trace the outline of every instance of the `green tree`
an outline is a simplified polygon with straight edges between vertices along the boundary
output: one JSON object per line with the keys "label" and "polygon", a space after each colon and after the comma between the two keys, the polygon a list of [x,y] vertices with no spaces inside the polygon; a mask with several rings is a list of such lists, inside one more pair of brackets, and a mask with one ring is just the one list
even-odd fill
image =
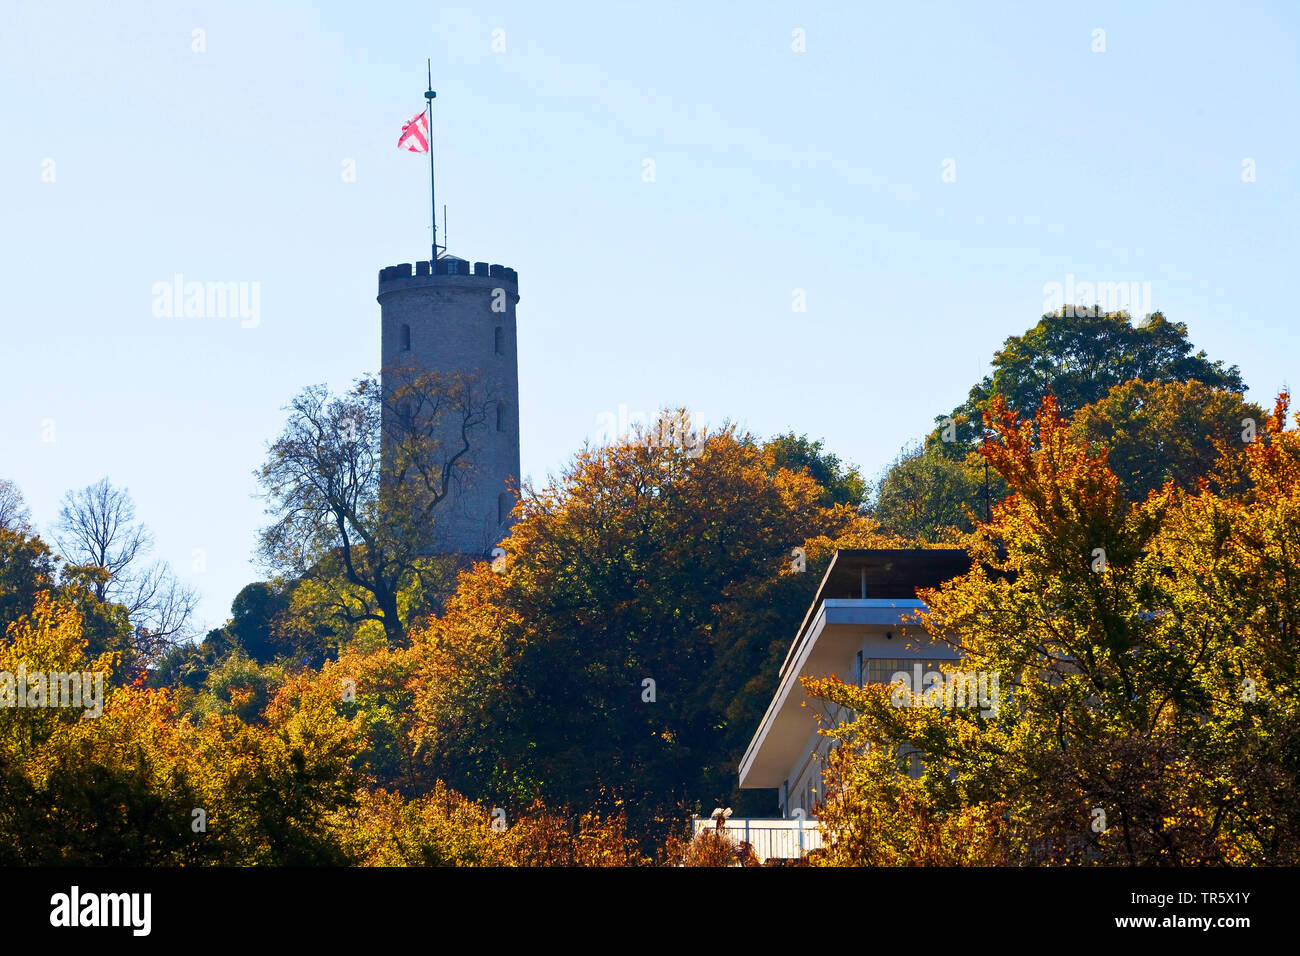
{"label": "green tree", "polygon": [[[1052,394],[1062,414],[1069,416],[1080,408],[1103,399],[1114,386],[1136,379],[1151,383],[1198,381],[1211,388],[1239,392],[1245,390],[1237,367],[1209,360],[1204,351],[1194,352],[1184,323],[1171,323],[1158,311],[1140,324],[1134,324],[1127,312],[1088,314],[1066,307],[1058,314],[1046,315],[1023,335],[1009,337],[993,359],[991,373],[970,389],[969,398],[949,414],[935,419],[938,426],[926,441],[950,457],[961,458],[983,437],[983,414],[997,395],[1009,409],[1023,416],[1032,416],[1045,395]],[[956,441],[941,441],[949,421],[955,428]]]}
{"label": "green tree", "polygon": [[210,672],[219,665],[221,661],[237,647],[223,628],[211,629],[201,642],[179,644],[168,649],[153,665],[146,680],[146,686],[156,689],[171,688],[196,692],[203,687]]}
{"label": "green tree", "polygon": [[[272,570],[294,578],[311,577],[325,589],[331,613],[348,626],[378,621],[392,647],[403,643],[412,616],[401,595],[440,562],[424,557],[438,550],[441,508],[457,483],[472,476],[471,446],[485,430],[492,397],[480,395],[470,378],[427,373],[400,379],[397,385],[385,389],[375,377],[361,378],[349,393],[335,397],[323,386],[308,387],[292,401],[286,426],[257,475],[274,521],[262,534],[259,553]],[[325,572],[312,575],[324,562]]]}
{"label": "green tree", "polygon": [[992,506],[1006,494],[1006,486],[997,472],[988,470],[979,455],[972,452],[964,461],[948,457],[935,448],[918,445],[904,451],[885,471],[877,486],[870,512],[884,529],[901,536],[932,542],[952,541],[955,533],[972,531],[975,521],[985,520]]}
{"label": "green tree", "polygon": [[230,619],[225,628],[231,639],[256,661],[264,664],[290,649],[277,636],[275,624],[277,618],[290,608],[293,587],[285,582],[253,582],[241,589],[232,602]]}
{"label": "green tree", "polygon": [[32,610],[38,592],[54,588],[56,577],[54,558],[49,548],[37,537],[21,531],[0,527],[0,633],[7,626]]}

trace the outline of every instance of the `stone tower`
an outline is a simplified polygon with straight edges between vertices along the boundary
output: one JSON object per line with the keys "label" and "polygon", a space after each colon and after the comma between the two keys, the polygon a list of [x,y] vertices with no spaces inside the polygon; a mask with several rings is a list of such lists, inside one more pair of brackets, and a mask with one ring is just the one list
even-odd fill
{"label": "stone tower", "polygon": [[385,378],[399,368],[473,375],[482,394],[494,399],[485,423],[470,435],[469,475],[454,485],[448,497],[436,508],[437,553],[458,554],[482,559],[507,535],[520,472],[520,458],[516,306],[519,299],[517,275],[514,269],[465,260],[445,255],[432,260],[391,266],[380,270],[377,300],[381,308],[381,357]]}

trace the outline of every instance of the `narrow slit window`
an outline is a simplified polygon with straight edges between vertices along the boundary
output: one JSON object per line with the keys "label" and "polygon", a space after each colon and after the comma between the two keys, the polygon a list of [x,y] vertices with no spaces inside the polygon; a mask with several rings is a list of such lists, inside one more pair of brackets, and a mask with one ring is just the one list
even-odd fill
{"label": "narrow slit window", "polygon": [[411,332],[409,324],[403,324],[401,327],[401,351],[410,351],[411,347]]}
{"label": "narrow slit window", "polygon": [[504,408],[502,403],[498,403],[496,406],[496,429],[499,433],[504,431]]}
{"label": "narrow slit window", "polygon": [[504,354],[504,342],[503,327],[497,326],[494,332],[494,353],[500,355]]}

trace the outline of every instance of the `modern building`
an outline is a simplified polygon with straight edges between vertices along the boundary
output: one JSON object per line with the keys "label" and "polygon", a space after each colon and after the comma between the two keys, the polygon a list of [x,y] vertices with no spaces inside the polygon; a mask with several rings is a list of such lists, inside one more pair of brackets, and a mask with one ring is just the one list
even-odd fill
{"label": "modern building", "polygon": [[[384,388],[389,388],[397,376],[429,371],[472,378],[476,394],[489,402],[485,419],[468,437],[467,466],[454,476],[447,500],[438,506],[432,552],[484,558],[508,533],[520,472],[520,448],[516,308],[519,299],[517,274],[513,268],[442,255],[432,260],[390,266],[379,271],[378,300],[381,310],[381,357]],[[450,446],[459,442],[459,422],[453,422],[454,433],[445,436]]]}
{"label": "modern building", "polygon": [[825,713],[825,703],[808,698],[799,678],[834,676],[860,685],[867,682],[889,683],[896,672],[928,671],[960,658],[956,650],[931,636],[913,618],[925,606],[917,595],[917,588],[931,588],[970,569],[970,557],[961,549],[841,550],[835,553],[783,662],[773,697],[739,765],[740,788],[776,788],[782,820],[730,819],[724,828],[742,840],[746,833],[762,835],[768,856],[798,855],[820,845],[820,833],[815,833],[815,808],[821,799],[822,773],[830,741],[817,731],[847,715]]}

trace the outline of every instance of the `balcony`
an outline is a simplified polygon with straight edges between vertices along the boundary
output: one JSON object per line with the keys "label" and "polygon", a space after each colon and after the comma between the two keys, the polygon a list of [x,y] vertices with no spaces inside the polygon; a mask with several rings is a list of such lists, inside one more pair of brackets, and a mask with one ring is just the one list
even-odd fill
{"label": "balcony", "polygon": [[[725,822],[723,830],[736,841],[744,841],[750,843],[761,864],[771,858],[780,859],[798,859],[810,851],[822,847],[823,837],[816,820],[793,818],[732,818]],[[692,819],[692,838],[703,830],[716,828],[716,820],[697,817]]]}

